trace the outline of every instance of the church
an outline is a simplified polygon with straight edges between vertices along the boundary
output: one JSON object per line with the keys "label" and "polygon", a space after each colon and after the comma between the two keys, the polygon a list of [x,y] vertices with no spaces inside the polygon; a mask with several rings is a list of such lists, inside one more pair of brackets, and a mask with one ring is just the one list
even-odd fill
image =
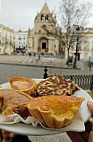
{"label": "church", "polygon": [[61,27],[60,29],[57,25],[56,16],[53,15],[53,13],[51,13],[46,2],[45,3],[40,12],[38,13],[37,14],[34,20],[34,29],[29,29],[28,32],[27,46],[28,48],[27,52],[30,53],[44,53],[42,54],[48,53],[49,55],[49,53],[54,55],[59,53],[60,48],[61,32]]}

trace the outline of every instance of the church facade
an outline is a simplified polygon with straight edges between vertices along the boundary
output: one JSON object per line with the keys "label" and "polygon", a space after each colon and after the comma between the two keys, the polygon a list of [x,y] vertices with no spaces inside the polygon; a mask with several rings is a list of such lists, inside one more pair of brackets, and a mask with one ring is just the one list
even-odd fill
{"label": "church facade", "polygon": [[43,53],[58,54],[59,52],[60,44],[60,40],[61,30],[60,28],[56,26],[56,16],[53,16],[53,15],[50,11],[47,4],[46,2],[43,7],[39,13],[38,12],[34,20],[34,29],[31,30],[30,28],[28,31],[28,43],[27,41],[28,45],[27,44],[28,49],[27,52],[30,53]]}

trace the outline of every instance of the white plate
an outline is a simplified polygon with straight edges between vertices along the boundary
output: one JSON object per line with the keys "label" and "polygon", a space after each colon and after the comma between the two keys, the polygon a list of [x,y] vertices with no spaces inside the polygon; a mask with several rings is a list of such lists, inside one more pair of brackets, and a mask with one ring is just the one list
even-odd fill
{"label": "white plate", "polygon": [[[43,127],[39,126],[39,125],[35,128],[31,125],[29,125],[21,123],[16,123],[18,124],[3,124],[1,125],[0,123],[0,128],[10,132],[18,133],[19,134],[36,136],[45,135],[49,135],[56,134],[64,132],[63,130],[44,129]],[[80,90],[75,92],[74,95],[78,97],[84,97],[85,99],[85,101],[83,101],[80,108],[80,112],[82,116],[84,122],[86,122],[89,118],[91,115],[87,107],[87,101],[92,101],[92,99],[88,94],[88,93],[81,89]],[[5,83],[1,85],[0,86],[2,86],[2,88],[0,89],[10,88],[10,84],[9,83]],[[34,79],[38,84],[41,80],[42,79]]]}

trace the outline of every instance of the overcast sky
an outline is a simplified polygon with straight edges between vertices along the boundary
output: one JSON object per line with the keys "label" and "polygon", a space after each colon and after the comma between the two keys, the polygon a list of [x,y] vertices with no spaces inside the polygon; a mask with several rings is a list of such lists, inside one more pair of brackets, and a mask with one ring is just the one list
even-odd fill
{"label": "overcast sky", "polygon": [[34,19],[37,14],[38,11],[39,13],[42,8],[45,2],[47,2],[48,6],[50,10],[51,11],[55,9],[57,9],[60,0],[1,0],[1,9],[0,20],[0,24],[2,24],[9,27],[13,28],[15,30],[20,30],[18,29],[27,30],[30,26],[31,30],[34,26]]}
{"label": "overcast sky", "polygon": [[[18,29],[24,30],[28,30],[28,28],[31,28],[31,30],[34,26],[34,19],[37,14],[38,11],[39,13],[42,8],[45,2],[47,2],[48,6],[50,10],[51,11],[55,9],[55,11],[58,10],[59,5],[60,1],[61,0],[0,0],[1,9],[0,12],[0,24],[2,24],[15,30],[20,30]],[[93,4],[93,0],[89,0],[87,1],[92,1]],[[84,0],[86,1],[88,0]]]}

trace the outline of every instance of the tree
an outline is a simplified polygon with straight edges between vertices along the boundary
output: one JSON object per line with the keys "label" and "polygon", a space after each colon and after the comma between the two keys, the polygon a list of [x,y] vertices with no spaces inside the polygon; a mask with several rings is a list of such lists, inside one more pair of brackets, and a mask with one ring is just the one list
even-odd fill
{"label": "tree", "polygon": [[[77,36],[76,35],[75,29],[73,31],[72,29],[73,25],[78,25],[76,26],[82,27],[86,26],[88,22],[90,17],[91,17],[92,13],[91,12],[92,5],[88,2],[81,3],[80,0],[61,0],[59,8],[59,17],[61,22],[61,26],[63,30],[64,34],[65,32],[64,36],[66,44],[66,45],[65,49],[67,47],[68,56],[67,61],[69,60],[69,51],[71,46],[74,42],[73,37]],[[75,28],[75,26],[73,27]]]}

